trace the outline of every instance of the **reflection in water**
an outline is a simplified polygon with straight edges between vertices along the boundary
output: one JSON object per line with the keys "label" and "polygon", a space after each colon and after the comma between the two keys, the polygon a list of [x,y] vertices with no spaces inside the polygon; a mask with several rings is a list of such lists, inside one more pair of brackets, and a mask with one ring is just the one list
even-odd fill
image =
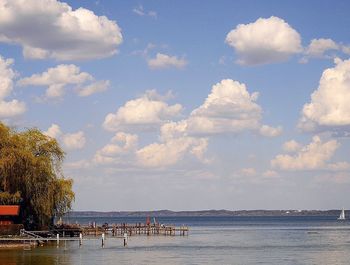
{"label": "reflection in water", "polygon": [[0,250],[0,265],[50,265],[63,264],[70,265],[74,264],[70,262],[72,253],[65,252],[60,250],[56,251],[54,248],[49,246],[50,247],[45,247],[33,248],[30,250],[24,250],[23,248],[11,249],[4,249]]}

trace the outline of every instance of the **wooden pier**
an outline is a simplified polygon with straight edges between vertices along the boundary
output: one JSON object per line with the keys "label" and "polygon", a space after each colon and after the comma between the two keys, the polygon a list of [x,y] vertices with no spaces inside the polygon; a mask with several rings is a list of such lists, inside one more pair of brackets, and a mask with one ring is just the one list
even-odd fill
{"label": "wooden pier", "polygon": [[189,234],[189,229],[187,226],[183,226],[177,227],[173,225],[150,224],[150,225],[139,223],[135,224],[116,224],[109,226],[96,227],[82,226],[81,229],[83,235],[92,235],[97,236],[103,233],[107,234],[111,236],[122,236],[126,233],[128,236],[139,235],[145,235],[149,236],[154,235],[176,236],[177,235],[181,236],[185,236]]}
{"label": "wooden pier", "polygon": [[75,238],[81,236],[79,235],[86,236],[95,237],[99,236],[99,237],[103,234],[109,237],[122,237],[126,235],[129,237],[138,235],[155,236],[159,235],[170,236],[187,236],[189,233],[189,226],[181,226],[177,227],[174,225],[165,225],[156,223],[150,224],[139,223],[133,224],[121,223],[123,224],[115,224],[111,225],[105,224],[101,226],[91,225],[77,225],[79,224],[57,226],[50,230],[44,231],[27,231],[23,229],[21,231],[21,235],[24,235],[33,239],[43,239],[56,238],[57,235],[62,238]]}
{"label": "wooden pier", "polygon": [[56,241],[59,247],[60,242],[75,241],[79,241],[79,246],[83,245],[83,240],[101,240],[103,248],[104,247],[106,238],[123,239],[123,245],[127,246],[128,237],[140,235],[149,236],[158,236],[162,235],[167,236],[187,236],[189,232],[189,228],[185,226],[176,227],[175,225],[165,225],[156,223],[152,224],[144,224],[140,223],[134,224],[128,224],[124,223],[122,224],[118,224],[98,226],[92,225],[85,226],[75,225],[66,225],[59,227],[55,227],[54,229],[45,231],[27,231],[22,228],[20,237],[0,238],[0,244],[9,243],[21,243],[24,248],[29,248],[34,245],[42,245],[46,242],[51,242]]}

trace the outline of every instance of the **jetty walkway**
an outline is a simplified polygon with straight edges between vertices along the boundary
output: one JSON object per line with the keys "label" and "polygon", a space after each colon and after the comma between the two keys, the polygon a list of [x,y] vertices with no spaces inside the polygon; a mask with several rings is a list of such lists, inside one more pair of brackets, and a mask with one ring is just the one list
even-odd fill
{"label": "jetty walkway", "polygon": [[29,231],[22,229],[20,236],[0,238],[0,244],[6,242],[11,243],[20,242],[31,245],[35,244],[42,245],[46,242],[51,242],[56,241],[58,246],[60,241],[64,242],[71,241],[79,241],[79,245],[82,245],[83,240],[101,240],[103,247],[106,237],[124,239],[124,246],[128,245],[127,244],[128,237],[137,235],[154,236],[187,236],[189,233],[189,226],[183,226],[177,227],[174,225],[165,225],[156,223],[150,224],[137,223],[133,224],[121,223],[123,224],[115,224],[111,225],[105,224],[101,226],[91,225],[68,225],[64,224],[60,226],[57,226],[50,230],[42,231]]}
{"label": "jetty walkway", "polygon": [[129,224],[118,224],[110,226],[94,227],[82,227],[81,231],[83,235],[96,235],[94,236],[100,235],[103,233],[108,234],[112,236],[120,236],[125,234],[125,232],[128,236],[139,235],[165,235],[174,236],[178,235],[183,236],[188,235],[190,229],[186,226],[177,227],[173,225],[169,225],[153,224],[150,225],[139,223],[131,225]]}

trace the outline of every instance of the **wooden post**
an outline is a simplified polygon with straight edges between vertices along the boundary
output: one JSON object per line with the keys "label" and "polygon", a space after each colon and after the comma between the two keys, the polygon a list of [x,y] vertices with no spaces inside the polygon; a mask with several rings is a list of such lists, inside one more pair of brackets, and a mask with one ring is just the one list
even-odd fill
{"label": "wooden post", "polygon": [[59,234],[57,234],[56,237],[57,247],[59,247]]}
{"label": "wooden post", "polygon": [[102,233],[102,247],[106,246],[105,245],[105,233]]}
{"label": "wooden post", "polygon": [[81,246],[82,245],[83,237],[81,232],[79,235],[79,246]]}
{"label": "wooden post", "polygon": [[126,233],[124,233],[123,243],[124,247],[127,246],[128,236],[128,234]]}

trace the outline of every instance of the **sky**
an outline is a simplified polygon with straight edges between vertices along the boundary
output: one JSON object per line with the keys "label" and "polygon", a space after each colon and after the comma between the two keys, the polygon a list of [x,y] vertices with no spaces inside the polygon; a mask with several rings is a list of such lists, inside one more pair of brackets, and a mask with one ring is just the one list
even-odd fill
{"label": "sky", "polygon": [[59,141],[66,154],[63,166],[64,177],[73,178],[76,197],[73,210],[121,211],[125,210],[280,209],[332,209],[349,208],[350,168],[349,150],[350,124],[350,26],[350,1],[201,1],[197,0],[181,1],[123,1],[91,0],[62,2],[55,0],[0,0],[0,121],[19,130],[35,127]]}

